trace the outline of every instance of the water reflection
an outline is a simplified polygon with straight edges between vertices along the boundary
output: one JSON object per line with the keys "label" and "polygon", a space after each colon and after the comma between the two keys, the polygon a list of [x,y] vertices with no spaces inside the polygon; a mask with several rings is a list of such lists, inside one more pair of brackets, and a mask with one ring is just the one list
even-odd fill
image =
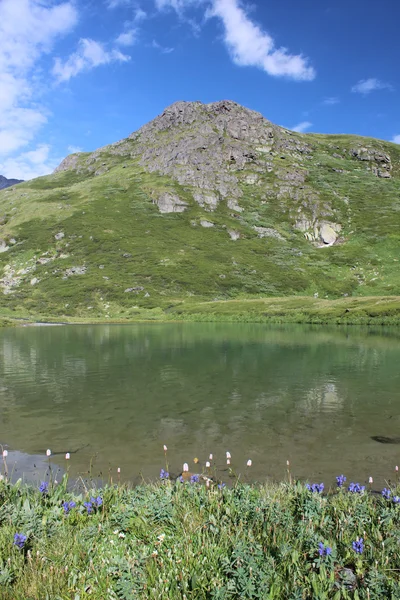
{"label": "water reflection", "polygon": [[84,326],[8,329],[0,331],[0,442],[29,454],[37,454],[40,449],[49,447],[62,453],[78,450],[70,462],[73,473],[86,471],[94,455],[97,472],[105,473],[120,466],[127,477],[155,477],[163,461],[162,444],[167,443],[174,468],[196,456],[206,458],[210,451],[218,457],[220,469],[224,468],[225,450],[231,450],[234,466],[240,469],[249,457],[253,459],[252,475],[258,479],[283,476],[287,457],[291,459],[296,475],[303,477],[324,476],[328,478],[346,470],[359,479],[372,473],[375,479],[389,477],[392,466],[398,462],[398,447],[379,444],[370,439],[374,435],[399,436],[400,338],[397,330],[284,326],[207,324],[152,324],[127,326]]}

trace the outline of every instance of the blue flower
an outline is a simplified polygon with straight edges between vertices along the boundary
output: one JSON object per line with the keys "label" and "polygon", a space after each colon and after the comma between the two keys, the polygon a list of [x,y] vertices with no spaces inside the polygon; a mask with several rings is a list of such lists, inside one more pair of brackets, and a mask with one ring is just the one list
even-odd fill
{"label": "blue flower", "polygon": [[222,490],[223,489],[227,486],[226,485],[225,483],[222,483],[218,484],[218,489]]}
{"label": "blue flower", "polygon": [[327,556],[331,554],[332,553],[332,549],[328,546],[326,546],[321,542],[320,541],[318,551],[320,556]]}
{"label": "blue flower", "polygon": [[69,510],[71,510],[76,507],[76,503],[73,501],[65,501],[62,506],[66,515],[67,514],[71,511]]}
{"label": "blue flower", "polygon": [[343,474],[336,477],[337,486],[339,487],[342,487],[346,481],[346,478]]}
{"label": "blue flower", "polygon": [[14,540],[13,544],[19,548],[19,549],[23,549],[25,545],[27,538],[27,536],[23,534],[17,533],[14,536]]}
{"label": "blue flower", "polygon": [[197,474],[195,474],[190,477],[190,482],[193,483],[198,483],[200,480],[200,476]]}
{"label": "blue flower", "polygon": [[364,545],[363,538],[360,538],[355,541],[352,542],[352,547],[355,552],[359,554],[362,554],[364,550]]}
{"label": "blue flower", "polygon": [[384,498],[388,500],[390,499],[391,494],[391,490],[387,488],[384,488],[381,493]]}
{"label": "blue flower", "polygon": [[182,483],[184,483],[184,479],[182,475],[179,477],[179,481]]}
{"label": "blue flower", "polygon": [[168,472],[163,469],[161,469],[160,474],[160,479],[162,479],[160,480],[169,479],[169,472]]}
{"label": "blue flower", "polygon": [[393,503],[397,504],[400,503],[400,497],[398,496],[394,496],[392,499]]}
{"label": "blue flower", "polygon": [[41,482],[40,487],[39,485],[39,490],[43,495],[47,495],[48,493],[48,488],[49,486],[48,482]]}
{"label": "blue flower", "polygon": [[95,508],[98,508],[102,506],[103,505],[103,501],[101,497],[99,496],[96,498],[91,497],[90,502]]}
{"label": "blue flower", "polygon": [[93,506],[91,502],[85,502],[84,505],[87,510],[88,515],[89,514],[93,512]]}
{"label": "blue flower", "polygon": [[306,484],[306,488],[310,491],[314,493],[322,493],[324,489],[324,485],[323,483],[319,484],[316,483],[311,485],[310,484]]}
{"label": "blue flower", "polygon": [[359,483],[353,483],[353,482],[349,484],[348,491],[352,493],[363,493],[365,490],[365,486],[361,486]]}

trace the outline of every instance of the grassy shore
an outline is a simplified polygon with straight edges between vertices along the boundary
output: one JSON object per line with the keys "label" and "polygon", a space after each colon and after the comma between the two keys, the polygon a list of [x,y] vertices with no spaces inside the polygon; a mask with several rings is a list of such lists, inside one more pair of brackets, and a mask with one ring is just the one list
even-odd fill
{"label": "grassy shore", "polygon": [[400,507],[395,488],[384,495],[375,494],[346,482],[332,490],[323,490],[318,484],[310,487],[291,481],[289,473],[288,482],[279,484],[253,485],[238,483],[230,488],[188,475],[186,481],[162,479],[157,483],[131,488],[125,485],[108,485],[102,489],[81,488],[71,492],[66,476],[58,485],[25,486],[19,482],[12,484],[3,479],[0,484],[0,597],[4,600],[106,600],[147,598],[158,599],[299,599],[398,599],[400,595]]}
{"label": "grassy shore", "polygon": [[150,309],[135,307],[126,312],[114,311],[106,318],[95,311],[81,313],[74,316],[63,315],[29,314],[10,311],[0,316],[0,325],[35,322],[61,323],[126,323],[142,321],[168,322],[173,321],[275,323],[336,324],[359,325],[400,325],[400,296],[349,297],[332,300],[303,296],[293,296],[278,298],[261,298],[206,302],[185,301],[165,303],[162,307]]}

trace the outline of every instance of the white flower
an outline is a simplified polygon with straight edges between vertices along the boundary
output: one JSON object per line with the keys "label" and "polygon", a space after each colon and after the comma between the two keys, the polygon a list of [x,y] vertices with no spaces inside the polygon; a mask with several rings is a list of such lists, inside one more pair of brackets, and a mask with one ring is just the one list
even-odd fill
{"label": "white flower", "polygon": [[126,537],[125,534],[126,533],[120,532],[118,536],[120,538],[124,538]]}
{"label": "white flower", "polygon": [[47,449],[46,453],[47,457],[50,457],[51,455],[51,450],[49,449]]}
{"label": "white flower", "polygon": [[252,465],[252,461],[250,458],[247,462],[247,467],[251,467]]}
{"label": "white flower", "polygon": [[230,458],[227,458],[227,465],[230,465],[231,463],[231,462]]}
{"label": "white flower", "polygon": [[161,544],[163,542],[165,538],[165,534],[160,534],[157,539],[158,539]]}
{"label": "white flower", "polygon": [[163,448],[164,452],[167,452],[167,448],[168,449],[166,445],[164,444]]}
{"label": "white flower", "polygon": [[226,453],[226,457],[227,459],[231,459],[231,455],[230,452],[227,451]]}
{"label": "white flower", "polygon": [[213,455],[214,454],[210,453],[209,458],[210,461],[214,460],[213,459]]}
{"label": "white flower", "polygon": [[113,531],[114,536],[115,535],[118,535],[119,534],[119,530],[117,529]]}
{"label": "white flower", "polygon": [[6,458],[8,456],[8,452],[7,450],[3,450],[2,456],[4,457],[2,458]]}
{"label": "white flower", "polygon": [[398,472],[399,470],[399,468],[396,464],[395,471]]}
{"label": "white flower", "polygon": [[68,451],[65,456],[65,459],[68,460],[70,459],[70,454]]}
{"label": "white flower", "polygon": [[206,467],[208,468],[212,465],[211,464],[208,460],[206,463]]}
{"label": "white flower", "polygon": [[290,465],[290,461],[288,460],[286,462],[288,468]]}
{"label": "white flower", "polygon": [[189,471],[189,467],[187,463],[184,463],[183,466],[183,472],[187,472]]}
{"label": "white flower", "polygon": [[119,466],[117,469],[117,473],[120,474],[121,473],[121,469]]}
{"label": "white flower", "polygon": [[372,484],[373,483],[373,479],[370,475],[369,480],[369,484]]}

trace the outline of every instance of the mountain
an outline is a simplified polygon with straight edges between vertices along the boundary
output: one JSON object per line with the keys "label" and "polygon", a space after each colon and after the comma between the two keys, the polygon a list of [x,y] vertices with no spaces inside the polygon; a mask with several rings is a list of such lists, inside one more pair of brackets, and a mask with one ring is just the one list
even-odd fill
{"label": "mountain", "polygon": [[255,299],[269,297],[351,298],[400,295],[400,146],[380,140],[347,135],[299,134],[273,124],[260,114],[227,100],[208,104],[180,101],[165,109],[162,114],[125,139],[92,152],[69,155],[51,176],[41,177],[0,192],[0,292],[0,310],[22,314],[63,315],[123,318],[143,309],[173,310],[177,305],[190,306],[203,301]]}
{"label": "mountain", "polygon": [[0,190],[1,190],[19,183],[22,183],[22,180],[12,179],[8,179],[1,175],[0,176]]}

